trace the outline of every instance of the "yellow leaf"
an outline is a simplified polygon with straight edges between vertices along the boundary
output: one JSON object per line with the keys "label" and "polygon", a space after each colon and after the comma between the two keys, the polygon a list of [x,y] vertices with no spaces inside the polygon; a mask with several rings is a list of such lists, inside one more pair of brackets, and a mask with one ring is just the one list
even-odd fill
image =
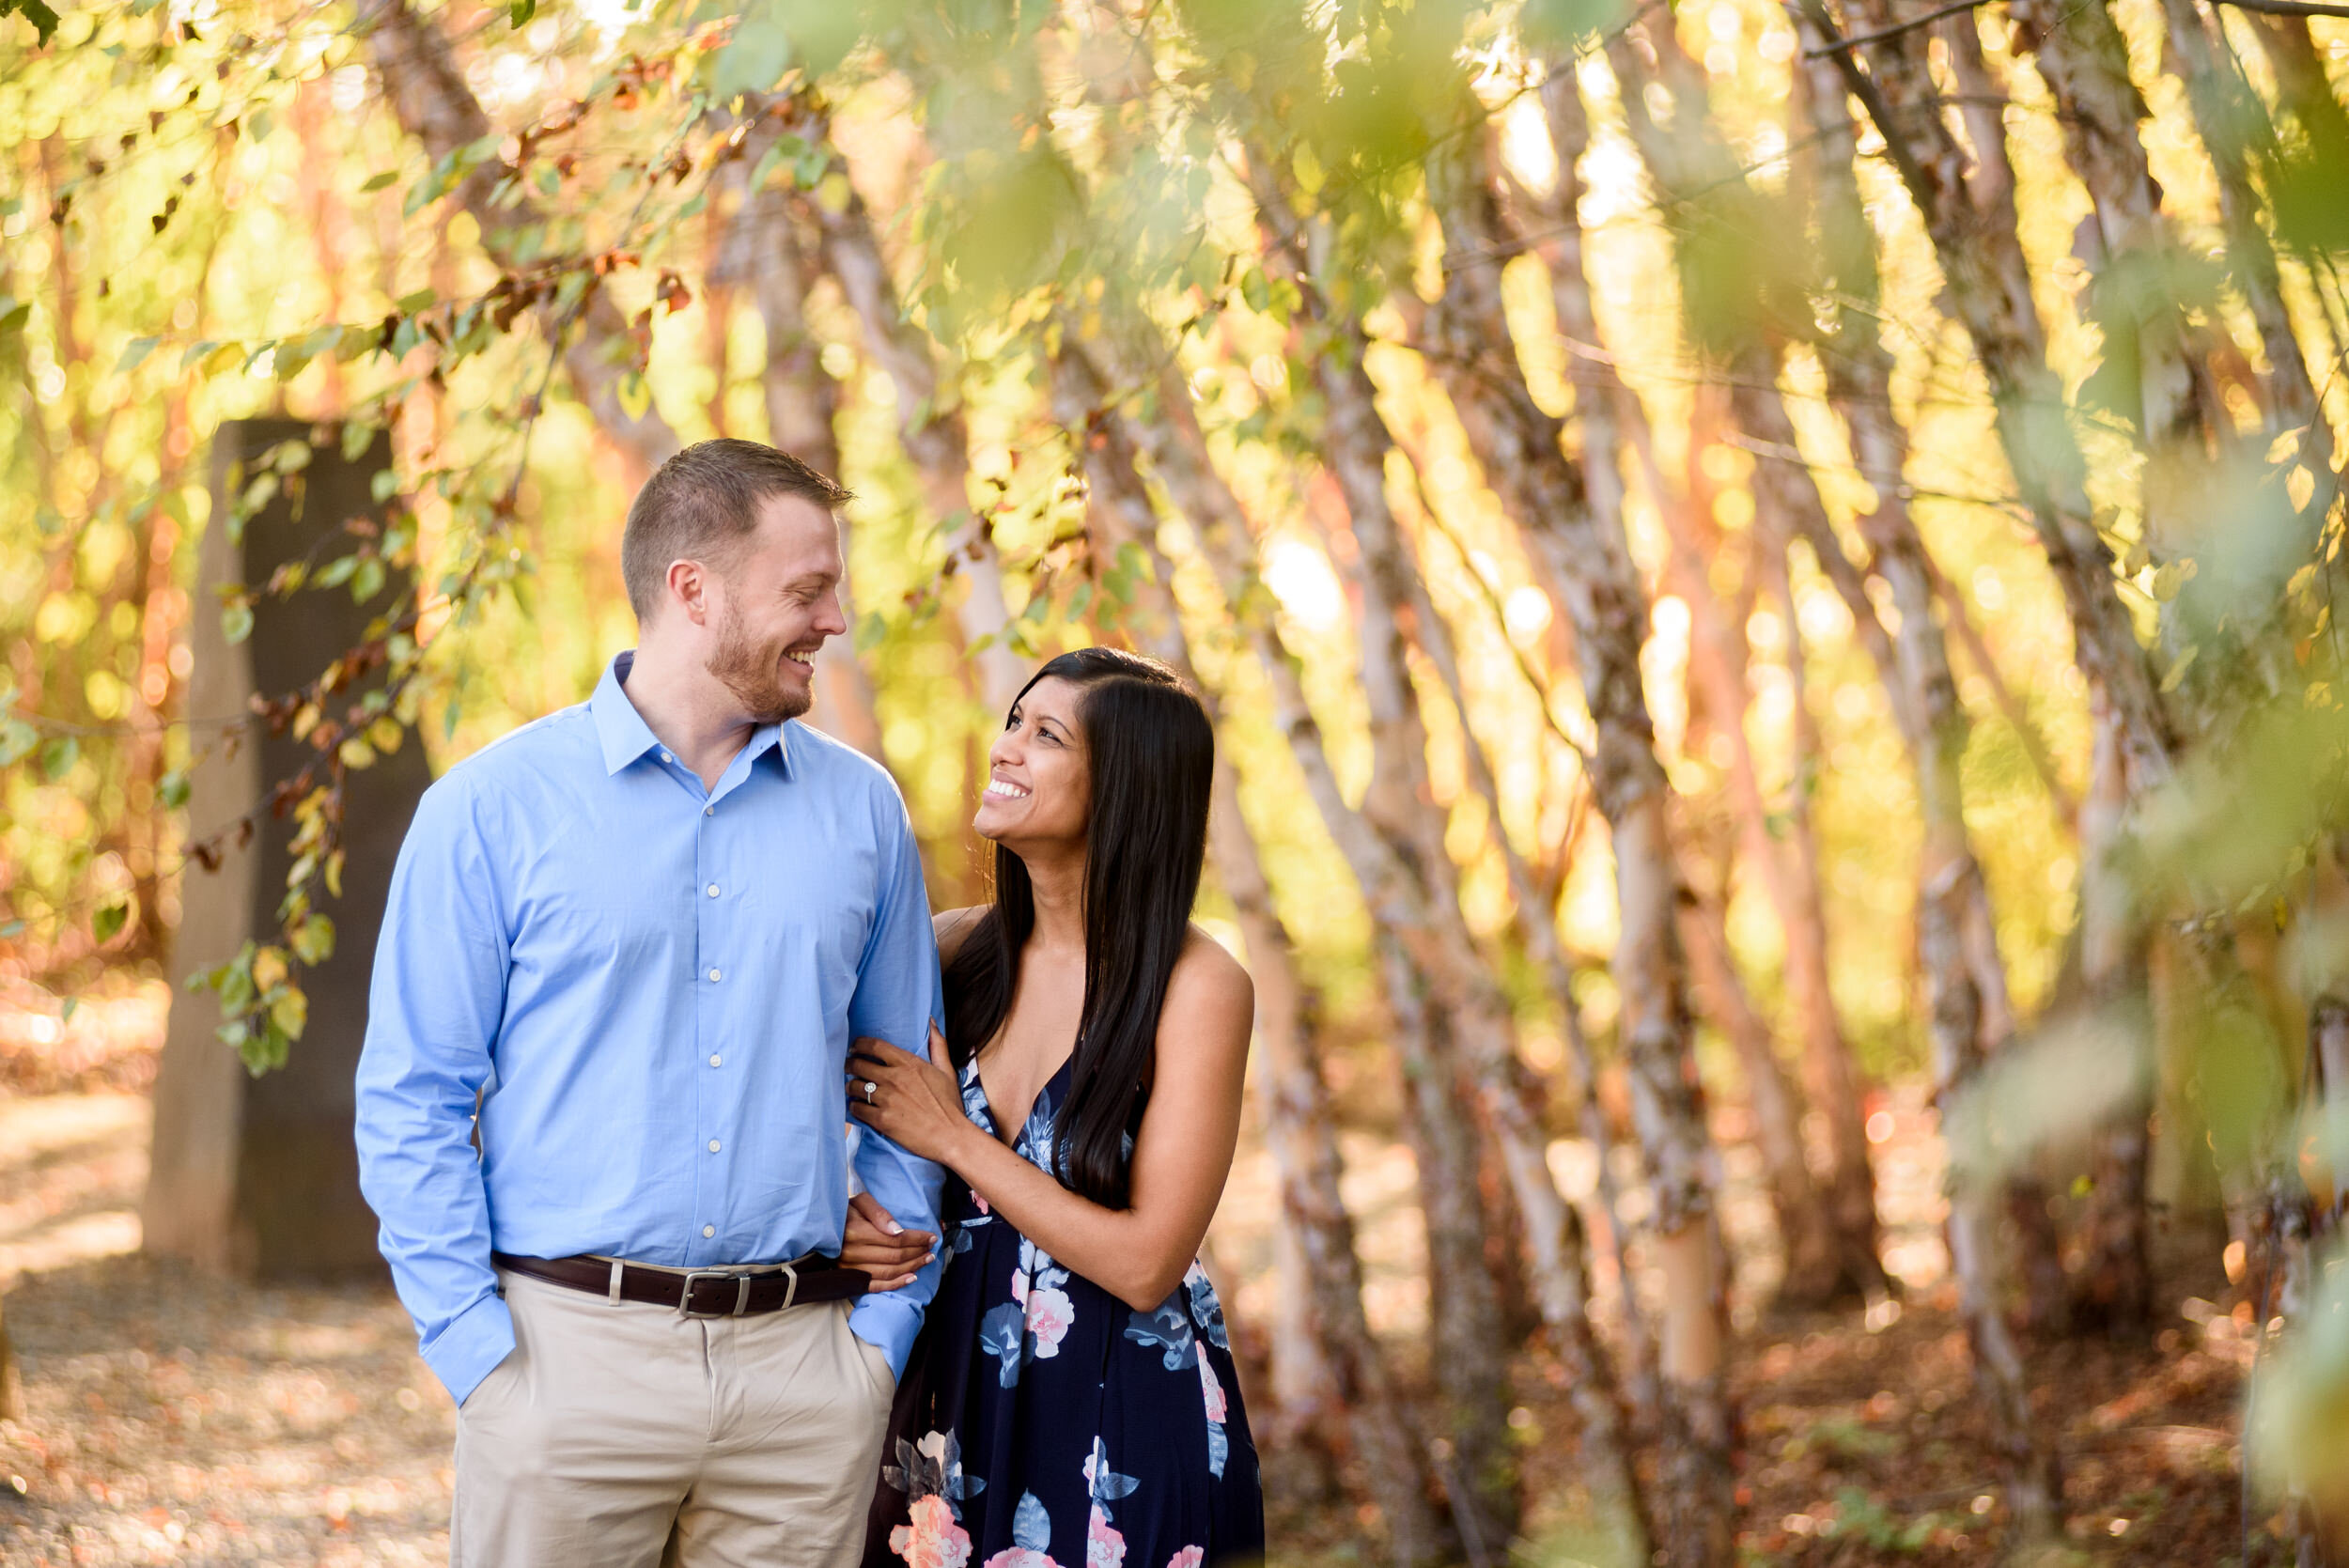
{"label": "yellow leaf", "polygon": [[273,989],[284,983],[289,971],[287,956],[282,949],[274,946],[259,949],[253,961],[253,981],[257,989],[263,992]]}
{"label": "yellow leaf", "polygon": [[272,1022],[288,1037],[299,1039],[306,1023],[306,996],[301,989],[288,989],[272,1004],[270,1015]]}
{"label": "yellow leaf", "polygon": [[388,714],[378,718],[366,730],[366,738],[380,753],[389,754],[396,753],[402,742],[405,733],[400,723]]}
{"label": "yellow leaf", "polygon": [[343,741],[338,749],[338,758],[346,768],[355,770],[365,768],[372,765],[376,759],[375,750],[364,737],[353,737]]}

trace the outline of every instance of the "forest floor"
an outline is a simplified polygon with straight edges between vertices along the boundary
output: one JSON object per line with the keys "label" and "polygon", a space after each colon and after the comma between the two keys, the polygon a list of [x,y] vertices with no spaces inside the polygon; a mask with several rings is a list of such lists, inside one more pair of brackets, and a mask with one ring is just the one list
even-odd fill
{"label": "forest floor", "polygon": [[[0,1289],[23,1378],[20,1416],[0,1423],[0,1564],[433,1563],[443,1562],[453,1408],[414,1352],[412,1327],[386,1288],[260,1288],[137,1255],[136,1201],[145,1177],[146,1098],[163,998],[150,986],[91,1005],[69,1027],[0,995]],[[1741,1545],[1750,1568],[1991,1562],[2005,1522],[1953,1304],[1929,1236],[1937,1161],[1929,1115],[1909,1099],[1878,1147],[1904,1301],[1868,1312],[1780,1316],[1758,1306],[1768,1270],[1740,1281]],[[2061,1434],[2070,1539],[2083,1560],[2117,1564],[2263,1565],[2286,1560],[2265,1518],[2240,1527],[2240,1403],[2252,1348],[2247,1322],[2217,1309],[2225,1281],[2207,1265],[2166,1277],[2167,1325],[2142,1345],[2071,1343],[2038,1366],[2037,1409]],[[1576,1454],[1561,1371],[1537,1345],[1520,1358],[1515,1412],[1532,1508],[1521,1562],[1563,1567],[1606,1555],[1574,1535]],[[1275,1562],[1330,1566],[1365,1559],[1358,1527],[1306,1446],[1268,1442],[1265,1457]],[[1407,1180],[1375,1144],[1356,1165],[1379,1314],[1408,1327],[1413,1291],[1387,1275],[1408,1261]],[[1251,1214],[1261,1173],[1242,1171],[1219,1225],[1217,1267],[1246,1275],[1263,1253]],[[1265,1282],[1243,1278],[1229,1292],[1241,1326]],[[1733,1192],[1732,1237],[1751,1224],[1750,1202]]]}

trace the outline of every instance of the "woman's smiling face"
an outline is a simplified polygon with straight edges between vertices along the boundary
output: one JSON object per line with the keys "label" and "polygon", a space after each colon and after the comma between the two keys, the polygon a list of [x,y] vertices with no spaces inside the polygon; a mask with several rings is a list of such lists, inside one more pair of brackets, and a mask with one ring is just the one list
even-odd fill
{"label": "woman's smiling face", "polygon": [[1078,688],[1054,676],[1036,681],[1014,706],[1005,728],[989,751],[990,777],[972,824],[979,834],[1016,851],[1022,846],[1083,843],[1091,811],[1091,781]]}

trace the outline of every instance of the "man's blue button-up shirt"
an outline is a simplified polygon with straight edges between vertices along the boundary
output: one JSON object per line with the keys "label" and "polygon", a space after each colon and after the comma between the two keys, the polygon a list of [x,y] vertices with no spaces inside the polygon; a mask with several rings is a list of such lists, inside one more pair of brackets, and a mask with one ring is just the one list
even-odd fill
{"label": "man's blue button-up shirt", "polygon": [[[665,751],[624,692],[631,654],[620,654],[588,702],[527,725],[453,768],[425,793],[399,855],[378,948],[356,1099],[361,1176],[400,1296],[418,1324],[423,1356],[459,1403],[516,1343],[490,1256],[602,1254],[681,1268],[774,1262],[840,1247],[848,1190],[844,1061],[852,1036],[877,1036],[919,1052],[940,1006],[940,979],[921,867],[901,797],[884,770],[849,748],[796,722],[759,728],[712,790]],[[935,1231],[940,1170],[867,1132],[854,1156],[860,1180],[907,1227]],[[933,1263],[901,1291],[861,1298],[849,1324],[901,1372],[941,1266]],[[478,1093],[479,1156],[471,1145]]]}

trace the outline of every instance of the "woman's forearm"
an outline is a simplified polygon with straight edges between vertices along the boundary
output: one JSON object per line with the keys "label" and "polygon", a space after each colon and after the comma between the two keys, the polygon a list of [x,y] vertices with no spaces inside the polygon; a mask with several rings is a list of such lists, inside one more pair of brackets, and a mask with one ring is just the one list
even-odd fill
{"label": "woman's forearm", "polygon": [[1077,1194],[977,1126],[972,1125],[948,1152],[944,1160],[986,1203],[1061,1265],[1102,1286],[1139,1311],[1147,1312],[1164,1300],[1186,1273],[1199,1239],[1174,1234],[1174,1227],[1133,1209],[1112,1209]]}

